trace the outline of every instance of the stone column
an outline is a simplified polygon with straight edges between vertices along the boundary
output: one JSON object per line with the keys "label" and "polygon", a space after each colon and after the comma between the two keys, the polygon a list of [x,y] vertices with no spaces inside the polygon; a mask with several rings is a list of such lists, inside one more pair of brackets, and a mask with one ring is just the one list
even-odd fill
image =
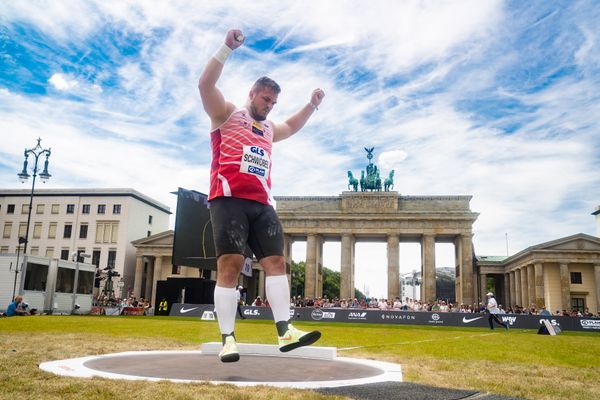
{"label": "stone column", "polygon": [[523,306],[522,305],[522,301],[521,282],[521,273],[520,269],[515,269],[515,305]]}
{"label": "stone column", "polygon": [[258,281],[258,292],[257,296],[260,296],[263,301],[266,299],[265,286],[265,271],[261,268],[258,275],[259,276]]}
{"label": "stone column", "polygon": [[473,255],[472,234],[463,234],[461,237],[461,252],[462,280],[461,284],[463,296],[463,303],[468,304],[473,304],[475,300],[474,292],[475,288],[473,280]]}
{"label": "stone column", "polygon": [[306,250],[306,258],[305,281],[305,288],[304,292],[306,297],[311,298],[316,298],[317,271],[317,256],[316,252],[317,248],[316,244],[317,240],[317,236],[313,234],[309,234],[307,237]]}
{"label": "stone column", "polygon": [[436,297],[435,272],[435,237],[432,235],[423,235],[421,244],[422,252],[422,294],[421,299],[424,301],[431,302],[435,301]]}
{"label": "stone column", "polygon": [[322,236],[317,236],[316,241],[316,264],[317,268],[316,279],[316,297],[323,297],[323,263],[322,259],[323,249],[323,240]]}
{"label": "stone column", "polygon": [[503,282],[503,302],[504,310],[506,310],[510,305],[510,292],[509,273],[504,273],[503,276],[504,281]]}
{"label": "stone column", "polygon": [[284,257],[286,268],[286,273],[288,277],[288,281],[291,285],[292,276],[291,278],[292,255],[292,246],[293,242],[292,238],[288,235],[284,235]]}
{"label": "stone column", "polygon": [[[486,295],[487,293],[486,287],[487,285],[487,274],[480,274],[480,278],[479,289],[480,300],[478,301],[485,303],[487,299]],[[495,293],[496,297],[499,294]]]}
{"label": "stone column", "polygon": [[151,262],[153,263],[147,262],[146,277],[145,289],[144,298],[150,302],[156,309],[159,305],[154,305],[154,299],[151,298],[152,296],[153,271],[154,261]]}
{"label": "stone column", "polygon": [[[156,256],[154,262],[154,266],[152,282],[152,303],[155,307],[156,308],[158,304],[154,304],[156,302],[156,295],[157,281],[160,280],[161,276],[162,266],[162,256]],[[157,301],[160,302],[160,299]]]}
{"label": "stone column", "polygon": [[351,234],[343,234],[341,238],[341,271],[340,294],[340,298],[354,298],[353,273],[353,257],[354,239]]}
{"label": "stone column", "polygon": [[520,270],[521,282],[521,298],[522,302],[521,306],[527,309],[529,304],[528,293],[527,270],[527,268],[526,267],[522,267]]}
{"label": "stone column", "polygon": [[534,264],[534,269],[535,291],[535,300],[536,306],[538,310],[545,306],[545,300],[543,270],[543,264],[539,262]]}
{"label": "stone column", "polygon": [[529,265],[526,267],[527,271],[528,293],[528,305],[526,306],[530,307],[533,304],[537,304],[536,300],[535,291],[536,284],[535,282],[535,278],[534,265]]}
{"label": "stone column", "polygon": [[509,296],[510,303],[506,306],[510,306],[512,307],[515,303],[516,305],[516,300],[515,279],[515,272],[510,270],[509,275],[509,286],[510,284],[509,291],[510,291]]}
{"label": "stone column", "polygon": [[595,266],[594,264],[595,278],[596,296],[596,300],[597,312],[600,313],[600,264],[596,264]]}
{"label": "stone column", "polygon": [[395,235],[389,235],[387,239],[387,253],[388,269],[387,273],[388,285],[387,299],[395,299],[396,297],[400,297],[400,283],[399,281],[400,277],[399,254],[399,236]]}
{"label": "stone column", "polygon": [[571,307],[570,300],[570,277],[568,265],[567,263],[560,263],[559,267],[560,269],[560,274],[561,296],[561,310],[565,310],[570,311]]}
{"label": "stone column", "polygon": [[134,281],[134,291],[133,295],[137,298],[139,299],[141,296],[141,290],[144,268],[144,257],[142,256],[137,256],[136,259],[136,263]]}

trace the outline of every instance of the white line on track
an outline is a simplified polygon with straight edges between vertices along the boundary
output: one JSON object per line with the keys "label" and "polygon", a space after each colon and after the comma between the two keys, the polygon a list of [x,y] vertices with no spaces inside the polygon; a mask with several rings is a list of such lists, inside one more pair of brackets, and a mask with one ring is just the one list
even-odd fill
{"label": "white line on track", "polygon": [[406,345],[431,342],[446,340],[451,339],[458,339],[480,337],[492,335],[495,333],[486,333],[484,334],[473,335],[467,336],[463,336],[447,337],[432,339],[423,340],[391,343],[385,344],[371,345],[350,347],[342,348],[338,348],[337,351],[344,351],[360,349],[366,348],[381,347],[393,346],[400,345]]}

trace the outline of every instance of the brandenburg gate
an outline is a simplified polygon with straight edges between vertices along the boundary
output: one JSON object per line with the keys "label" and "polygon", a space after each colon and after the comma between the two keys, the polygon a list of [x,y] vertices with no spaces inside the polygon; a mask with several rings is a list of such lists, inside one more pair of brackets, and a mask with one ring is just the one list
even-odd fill
{"label": "brandenburg gate", "polygon": [[354,298],[354,273],[355,243],[359,241],[372,241],[387,242],[387,258],[388,300],[400,296],[400,242],[419,242],[421,246],[422,289],[421,300],[432,301],[436,299],[435,259],[435,242],[453,243],[455,248],[456,286],[456,302],[470,304],[476,299],[473,261],[472,226],[479,214],[470,210],[471,196],[402,196],[396,191],[380,191],[370,192],[344,191],[340,196],[306,197],[275,197],[277,212],[283,226],[285,238],[285,255],[289,273],[291,265],[291,246],[294,241],[306,239],[305,297],[321,297],[323,288],[322,271],[322,248],[325,241],[341,241],[341,273],[340,298]]}

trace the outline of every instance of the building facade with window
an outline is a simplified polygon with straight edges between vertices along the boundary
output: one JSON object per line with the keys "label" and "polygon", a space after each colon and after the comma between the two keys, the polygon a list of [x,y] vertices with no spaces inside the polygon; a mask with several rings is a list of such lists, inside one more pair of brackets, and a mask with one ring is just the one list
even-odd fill
{"label": "building facade with window", "polygon": [[585,234],[577,234],[532,246],[509,257],[492,257],[476,256],[477,283],[480,301],[486,299],[485,293],[490,290],[494,291],[500,304],[513,306],[517,305],[527,308],[534,306],[538,309],[544,307],[553,313],[576,310],[583,312],[587,309],[594,314],[600,313],[600,238]]}
{"label": "building facade with window", "polygon": [[[126,295],[133,291],[136,260],[135,249],[130,242],[168,229],[170,212],[169,207],[135,190],[127,188],[115,189],[36,189],[33,199],[27,253],[31,255],[73,261],[73,254],[87,253],[92,257],[85,263],[91,263],[102,269],[111,266],[122,275],[122,291],[115,287],[118,296]],[[30,195],[29,189],[0,189],[0,228],[2,232],[0,239],[0,253],[17,254],[18,237],[25,237],[29,207]]]}

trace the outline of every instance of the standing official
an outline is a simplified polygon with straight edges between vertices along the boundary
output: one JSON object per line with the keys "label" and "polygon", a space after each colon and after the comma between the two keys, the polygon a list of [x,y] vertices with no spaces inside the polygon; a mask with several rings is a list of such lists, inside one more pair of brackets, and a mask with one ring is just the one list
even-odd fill
{"label": "standing official", "polygon": [[497,303],[492,292],[488,292],[486,296],[487,296],[487,304],[486,311],[488,314],[488,320],[491,330],[494,330],[494,326],[493,323],[494,321],[498,324],[502,326],[507,330],[509,329],[508,323],[505,323],[500,320],[497,315],[500,311]]}

